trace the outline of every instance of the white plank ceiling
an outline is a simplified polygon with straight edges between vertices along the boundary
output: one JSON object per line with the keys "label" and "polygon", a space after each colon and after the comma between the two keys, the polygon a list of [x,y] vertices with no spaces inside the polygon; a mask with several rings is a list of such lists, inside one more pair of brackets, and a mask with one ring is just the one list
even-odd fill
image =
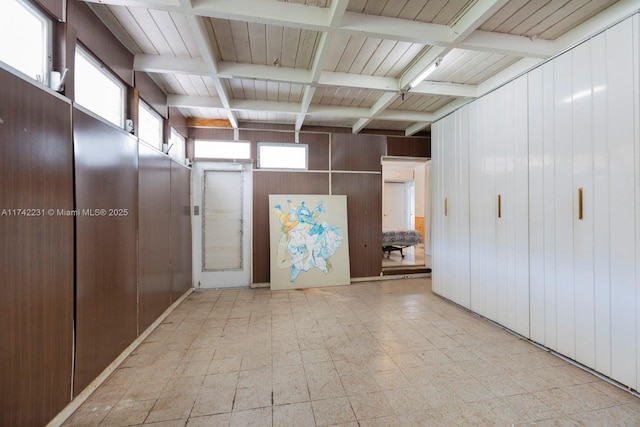
{"label": "white plank ceiling", "polygon": [[[176,107],[187,117],[225,119],[235,128],[240,121],[290,124],[299,130],[305,125],[350,127],[355,134],[365,128],[402,130],[408,135],[418,132],[464,103],[492,90],[534,66],[637,10],[638,0],[217,0],[85,0],[105,24],[135,56],[135,71],[147,72],[167,94],[168,105]],[[424,81],[412,88],[411,81],[436,62],[437,67]]]}

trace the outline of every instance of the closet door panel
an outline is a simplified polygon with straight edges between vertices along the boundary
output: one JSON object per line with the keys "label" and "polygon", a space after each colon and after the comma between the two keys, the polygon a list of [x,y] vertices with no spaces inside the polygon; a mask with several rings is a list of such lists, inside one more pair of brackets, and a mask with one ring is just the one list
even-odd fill
{"label": "closet door panel", "polygon": [[545,228],[544,219],[545,215],[544,192],[544,149],[543,139],[544,131],[543,86],[543,68],[537,68],[528,73],[528,102],[529,124],[528,128],[529,140],[528,152],[529,160],[529,183],[528,187],[529,199],[528,209],[529,223],[529,273],[530,329],[530,338],[534,341],[544,344],[545,340]]}
{"label": "closet door panel", "polygon": [[637,219],[640,217],[640,14],[636,14],[632,19],[633,25],[633,51],[634,79],[635,83],[633,93],[635,118],[634,125],[635,159],[636,159],[634,175],[636,224],[635,222],[635,238],[636,296],[636,339],[637,357],[636,361],[637,373],[636,391],[640,386],[640,311],[640,272],[640,220]]}
{"label": "closet door panel", "polygon": [[571,53],[565,53],[554,60],[554,95],[555,121],[554,125],[555,171],[555,205],[556,225],[555,232],[556,254],[555,260],[556,268],[557,329],[558,333],[557,350],[561,353],[571,358],[575,358],[575,319],[574,315],[575,307],[574,297],[575,293],[573,273],[573,210],[575,197],[572,182],[573,178],[572,165],[572,140],[573,136],[571,99],[573,95],[572,86],[572,72]]}
{"label": "closet door panel", "polygon": [[594,228],[593,206],[594,202],[593,179],[593,158],[592,125],[595,118],[592,114],[592,104],[591,43],[583,43],[571,51],[572,63],[572,72],[573,94],[570,100],[572,105],[573,161],[573,184],[574,206],[573,217],[574,239],[574,251],[573,274],[575,282],[575,359],[588,366],[595,366],[595,311],[593,267],[594,257],[594,248],[593,244]]}
{"label": "closet door panel", "polygon": [[636,221],[634,181],[635,183],[634,165],[635,161],[634,126],[638,112],[634,110],[634,92],[633,88],[637,87],[637,70],[634,70],[633,31],[631,20],[627,20],[608,30],[606,48],[608,108],[607,119],[611,184],[609,189],[611,208],[610,214],[611,228],[610,233],[611,243],[610,247],[611,271],[612,377],[631,387],[636,389],[636,308],[635,227]]}
{"label": "closet door panel", "polygon": [[479,100],[468,105],[469,113],[469,176],[470,224],[470,307],[473,311],[486,316],[486,279],[487,254],[486,241],[487,226],[485,226],[486,220],[484,213],[484,208],[486,200],[485,191],[485,175],[484,171],[485,163],[484,140],[482,131],[484,122],[484,109],[480,107],[481,102]]}
{"label": "closet door panel", "polygon": [[543,203],[544,245],[544,286],[545,304],[544,308],[545,330],[545,340],[541,343],[551,348],[557,349],[558,336],[556,315],[558,304],[556,297],[557,287],[556,276],[556,230],[557,226],[556,203],[556,170],[555,149],[555,111],[554,107],[555,93],[554,81],[555,73],[554,61],[542,66],[543,76],[543,95],[542,99],[543,113],[543,162],[544,198]]}
{"label": "closet door panel", "polygon": [[[513,114],[507,107],[507,96],[511,84],[504,86],[487,97],[491,101],[489,107],[493,113],[490,127],[491,133],[490,138],[492,142],[492,154],[494,166],[493,175],[496,179],[493,194],[488,194],[488,201],[493,204],[495,213],[491,220],[495,225],[495,232],[494,261],[489,265],[493,266],[495,277],[495,291],[493,297],[492,318],[499,323],[509,327],[508,320],[508,298],[509,286],[507,274],[508,262],[507,246],[508,242],[508,222],[506,213],[502,208],[506,207],[508,196],[506,189],[507,183],[507,135],[512,126]],[[502,122],[498,120],[498,115],[502,115],[506,119]],[[500,206],[498,206],[498,196],[500,196]]]}
{"label": "closet door panel", "polygon": [[455,263],[451,261],[455,253],[452,249],[455,243],[454,238],[454,215],[453,208],[456,202],[454,195],[455,174],[453,160],[454,160],[455,138],[455,115],[451,115],[448,120],[443,121],[442,125],[441,134],[442,177],[443,183],[442,187],[443,211],[443,240],[441,258],[442,263],[441,284],[441,295],[449,299],[453,299],[455,283]]}
{"label": "closet door panel", "polygon": [[526,77],[522,77],[513,82],[513,101],[512,108],[514,112],[513,127],[513,135],[509,138],[514,142],[512,146],[510,166],[513,170],[510,181],[511,185],[509,197],[506,201],[508,209],[508,217],[512,222],[511,233],[513,259],[511,266],[514,271],[509,275],[513,278],[509,304],[511,310],[509,321],[512,329],[526,337],[530,337],[529,308],[529,219],[528,173],[529,169],[528,152],[528,116],[527,81]]}
{"label": "closet door panel", "polygon": [[610,199],[609,195],[610,181],[610,164],[606,120],[608,108],[606,87],[607,83],[606,61],[602,61],[606,56],[606,38],[604,34],[592,39],[591,64],[593,117],[596,121],[592,127],[593,159],[594,174],[593,179],[593,220],[595,224],[593,234],[594,257],[593,261],[594,281],[594,312],[595,334],[595,370],[611,377],[611,295],[610,272]]}
{"label": "closet door panel", "polygon": [[485,279],[481,289],[484,293],[485,305],[484,315],[493,320],[497,320],[497,297],[499,285],[497,270],[496,245],[498,240],[497,219],[496,189],[497,161],[496,157],[498,154],[496,140],[497,136],[494,112],[495,102],[489,95],[480,99],[480,109],[483,113],[481,121],[482,155],[482,177],[478,180],[482,183],[480,209],[482,221],[483,237],[482,245],[484,246],[483,262]]}
{"label": "closet door panel", "polygon": [[434,230],[438,252],[434,249],[435,266],[440,272],[434,272],[434,291],[451,300],[468,308],[469,304],[469,223],[468,126],[468,114],[464,107],[435,124],[436,151],[434,153],[438,178],[436,195],[438,199],[434,201],[435,214],[441,229],[439,234]]}
{"label": "closet door panel", "polygon": [[468,139],[468,108],[464,107],[456,112],[457,121],[457,135],[455,149],[454,169],[456,173],[454,216],[456,231],[454,252],[455,251],[456,285],[456,293],[454,301],[466,308],[470,308],[470,282],[469,259],[469,173],[468,168],[469,162]]}
{"label": "closet door panel", "polygon": [[444,216],[443,211],[444,205],[443,201],[442,174],[442,146],[441,142],[442,126],[442,121],[432,124],[432,180],[433,184],[432,189],[432,229],[433,247],[432,260],[433,264],[432,277],[432,291],[439,294],[443,293],[441,289],[443,269],[441,264],[443,247],[443,222]]}

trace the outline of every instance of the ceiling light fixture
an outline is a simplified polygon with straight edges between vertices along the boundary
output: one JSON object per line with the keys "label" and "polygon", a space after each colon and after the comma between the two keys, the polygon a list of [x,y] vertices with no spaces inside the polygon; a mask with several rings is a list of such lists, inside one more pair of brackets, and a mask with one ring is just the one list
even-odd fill
{"label": "ceiling light fixture", "polygon": [[410,88],[414,88],[424,80],[440,65],[441,59],[442,58],[439,58],[433,63],[417,77],[410,83]]}

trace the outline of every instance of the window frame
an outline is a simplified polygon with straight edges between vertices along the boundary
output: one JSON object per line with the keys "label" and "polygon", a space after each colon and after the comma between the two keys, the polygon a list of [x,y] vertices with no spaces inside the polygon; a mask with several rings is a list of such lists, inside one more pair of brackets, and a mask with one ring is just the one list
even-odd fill
{"label": "window frame", "polygon": [[[258,142],[257,147],[257,168],[265,170],[276,170],[299,171],[309,170],[309,144],[293,143],[262,142]],[[265,166],[262,164],[261,153],[261,147],[278,147],[293,148],[295,147],[304,148],[305,151],[304,160],[305,163],[303,167],[295,167],[273,166]]]}
{"label": "window frame", "polygon": [[[169,143],[169,147],[168,152],[169,156],[176,160],[182,164],[186,164],[187,157],[186,154],[186,148],[187,138],[182,135],[175,127],[171,126],[170,128]],[[174,135],[180,138],[182,147],[182,150],[176,155],[172,154],[175,153],[173,145]]]}
{"label": "window frame", "polygon": [[27,0],[13,0],[29,12],[40,21],[44,28],[44,39],[42,44],[43,50],[41,59],[43,68],[34,76],[19,68],[13,64],[2,61],[10,67],[23,75],[44,85],[48,86],[51,73],[53,69],[53,28],[54,24],[53,19],[35,4]]}
{"label": "window frame", "polygon": [[[76,42],[75,56],[80,55],[88,62],[95,67],[95,69],[106,77],[119,87],[121,95],[120,98],[120,123],[115,123],[108,118],[97,112],[90,107],[83,104],[77,101],[77,86],[75,92],[74,103],[75,103],[121,129],[125,128],[126,117],[127,93],[127,85],[122,82],[110,68],[103,63],[85,47],[80,42]],[[77,66],[74,72],[74,79],[77,78]]]}
{"label": "window frame", "polygon": [[[218,160],[231,161],[235,160],[244,161],[251,161],[251,142],[249,141],[218,140],[208,139],[194,139],[194,159],[211,160]],[[198,156],[198,145],[203,142],[213,143],[232,144],[241,144],[248,147],[248,152],[246,157],[241,156],[233,157],[229,157],[223,156],[219,157],[205,156]]]}
{"label": "window frame", "polygon": [[[138,103],[138,141],[146,144],[159,150],[159,151],[163,151],[164,137],[164,118],[152,107],[141,98],[139,98]],[[142,138],[141,132],[141,128],[142,122],[140,119],[140,111],[143,109],[158,122],[159,137],[159,141],[156,142],[148,141]]]}

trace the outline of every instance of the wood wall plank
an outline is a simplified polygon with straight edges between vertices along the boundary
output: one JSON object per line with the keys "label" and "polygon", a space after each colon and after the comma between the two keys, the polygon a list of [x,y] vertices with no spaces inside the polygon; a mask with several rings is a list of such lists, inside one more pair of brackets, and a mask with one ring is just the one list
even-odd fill
{"label": "wood wall plank", "polygon": [[[69,104],[0,69],[0,139],[3,151],[0,160],[0,281],[2,288],[0,303],[0,320],[3,332],[0,336],[0,426],[42,426],[54,417],[71,400],[71,380],[73,333],[73,294],[74,266],[73,216],[58,215],[57,210],[73,210],[73,155],[71,139],[71,108]],[[21,215],[11,209],[34,209],[33,216]]]}
{"label": "wood wall plank", "polygon": [[37,3],[59,21],[63,21],[63,13],[65,0],[36,0]]}
{"label": "wood wall plank", "polygon": [[139,144],[139,159],[138,189],[139,195],[138,232],[138,332],[142,333],[169,307],[171,299],[170,221],[171,201],[171,160],[164,154],[144,144]]}
{"label": "wood wall plank", "polygon": [[387,137],[387,156],[427,157],[427,158],[431,157],[431,138],[397,137]]}
{"label": "wood wall plank", "polygon": [[159,114],[164,118],[168,118],[167,96],[157,84],[151,79],[147,73],[136,71],[134,75],[135,85],[136,89],[138,89],[140,98],[154,109]]}
{"label": "wood wall plank", "polygon": [[351,277],[370,277],[379,276],[381,269],[382,222],[382,174],[373,174],[332,173],[332,195],[347,195],[347,207],[349,238],[350,265]]}
{"label": "wood wall plank", "polygon": [[73,119],[74,129],[76,204],[77,209],[127,209],[127,216],[113,217],[76,216],[76,351],[75,360],[74,395],[78,394],[137,337],[137,265],[138,155],[136,139],[127,134],[98,120],[78,109],[74,109]]}
{"label": "wood wall plank", "polygon": [[381,156],[386,155],[386,137],[377,135],[332,134],[332,156],[331,160],[332,170],[351,171],[377,171],[381,172],[382,168],[381,163]]}

